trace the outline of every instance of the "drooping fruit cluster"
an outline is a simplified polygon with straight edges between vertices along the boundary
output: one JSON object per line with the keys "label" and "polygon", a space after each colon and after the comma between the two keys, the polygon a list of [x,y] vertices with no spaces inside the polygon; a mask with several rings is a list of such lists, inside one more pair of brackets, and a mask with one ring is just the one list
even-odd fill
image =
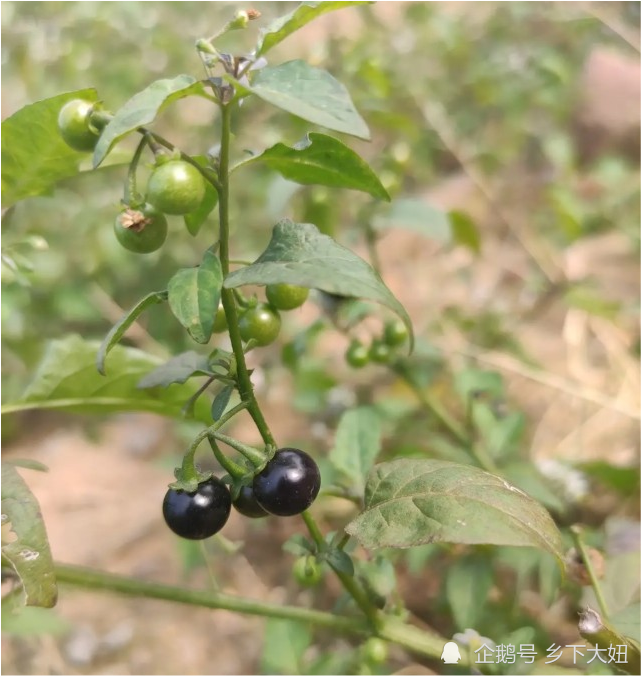
{"label": "drooping fruit cluster", "polygon": [[[158,250],[167,238],[168,227],[165,215],[185,215],[193,212],[201,206],[206,192],[205,180],[198,169],[189,162],[160,155],[157,159],[157,165],[149,178],[144,202],[129,187],[126,193],[126,208],[116,217],[113,228],[116,238],[123,247],[134,253],[145,254]],[[93,152],[100,137],[95,123],[99,120],[94,114],[98,106],[95,102],[77,99],[68,102],[61,108],[58,118],[58,128],[61,136],[68,146],[80,152]],[[134,174],[136,162],[131,166]]]}
{"label": "drooping fruit cluster", "polygon": [[194,493],[169,488],[163,502],[163,515],[169,528],[180,537],[196,540],[209,537],[220,531],[228,520],[232,504],[238,512],[250,518],[262,518],[270,515],[283,516],[293,516],[299,514],[311,506],[318,494],[321,482],[319,469],[315,461],[306,452],[293,448],[285,448],[277,451],[273,457],[255,477],[252,484],[243,486],[233,502],[230,491],[222,481],[213,476],[200,484]]}

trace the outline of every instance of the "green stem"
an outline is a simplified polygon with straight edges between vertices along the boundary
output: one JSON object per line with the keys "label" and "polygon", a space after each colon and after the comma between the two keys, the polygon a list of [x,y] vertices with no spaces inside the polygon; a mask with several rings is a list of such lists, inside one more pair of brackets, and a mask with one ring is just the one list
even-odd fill
{"label": "green stem", "polygon": [[[222,609],[249,615],[298,621],[329,628],[339,633],[344,632],[366,637],[371,634],[371,627],[359,618],[351,618],[315,610],[251,600],[223,593],[194,590],[141,580],[67,564],[55,564],[57,582],[79,588],[115,592],[134,598],[148,598],[176,602],[199,607]],[[446,639],[427,632],[394,618],[386,618],[377,635],[424,657],[439,659]]]}
{"label": "green stem", "polygon": [[[378,633],[379,637],[402,646],[417,654],[426,656],[430,655],[437,659],[441,657],[444,645],[448,639],[446,639],[435,633],[430,633],[393,617],[387,617],[384,622]],[[469,666],[469,660],[462,654],[462,659],[458,664],[459,667],[465,667]]]}
{"label": "green stem", "polygon": [[[338,570],[329,562],[328,563],[341,582],[344,588],[352,597],[357,605],[368,619],[376,633],[381,624],[381,619],[376,608],[371,602],[363,590],[358,584],[354,578]],[[321,532],[313,517],[309,511],[303,511],[302,517],[311,536],[320,551],[326,546],[325,541]]]}
{"label": "green stem", "polygon": [[455,419],[452,418],[440,404],[417,384],[412,376],[405,367],[399,365],[395,370],[414,392],[421,405],[429,411],[452,435],[456,440],[466,446],[470,445],[470,440],[464,430]]}
{"label": "green stem", "polygon": [[215,431],[214,430],[211,434],[215,439],[224,443],[238,451],[257,468],[261,468],[265,466],[266,461],[268,457],[265,453],[236,440],[228,436]]}
{"label": "green stem", "polygon": [[228,473],[233,479],[241,479],[247,474],[246,470],[226,456],[223,453],[218,446],[213,435],[208,435],[208,440],[212,450],[218,462]]}
{"label": "green stem", "polygon": [[148,139],[145,134],[140,141],[136,149],[129,165],[127,177],[125,185],[124,196],[124,203],[132,208],[137,208],[141,205],[142,197],[137,191],[136,176],[137,168],[144,149],[148,144]]}
{"label": "green stem", "polygon": [[102,132],[104,128],[114,118],[113,114],[107,111],[103,110],[94,110],[91,114],[89,119],[90,125],[94,127],[98,130]]}
{"label": "green stem", "polygon": [[83,588],[116,592],[129,596],[151,598],[177,602],[195,606],[233,611],[241,613],[266,617],[295,620],[357,634],[368,634],[368,627],[361,620],[338,616],[334,614],[302,608],[251,600],[227,594],[200,590],[193,590],[126,577],[73,565],[56,564],[55,569],[57,582]]}
{"label": "green stem", "polygon": [[468,449],[480,466],[486,471],[493,474],[501,476],[502,472],[496,464],[483,445],[479,443],[472,442],[468,448]]}
{"label": "green stem", "polygon": [[582,557],[583,562],[586,568],[602,617],[604,623],[608,622],[609,618],[609,613],[605,598],[600,584],[591,560],[590,555],[583,540],[581,526],[573,525],[570,530],[575,546]]}
{"label": "green stem", "polygon": [[188,481],[192,479],[197,480],[198,474],[194,466],[194,458],[196,451],[203,440],[216,433],[217,430],[228,422],[235,415],[248,406],[242,402],[229,411],[216,422],[212,425],[199,433],[194,439],[183,458],[182,467],[182,476],[183,480]]}
{"label": "green stem", "polygon": [[337,549],[343,550],[348,543],[350,539],[350,535],[346,533],[345,532],[341,539],[337,545]]}
{"label": "green stem", "polygon": [[213,383],[215,379],[214,377],[209,377],[203,385],[189,398],[185,404],[182,409],[183,414],[186,415],[193,412],[193,408],[195,404],[198,399],[209,387]]}
{"label": "green stem", "polygon": [[490,455],[486,452],[484,448],[474,443],[465,430],[432,396],[427,393],[417,384],[412,376],[404,366],[398,364],[395,371],[408,385],[413,391],[422,406],[433,415],[470,454],[483,469],[494,474],[500,474],[500,470]]}
{"label": "green stem", "polygon": [[381,262],[377,247],[377,234],[372,226],[369,217],[365,225],[365,230],[366,242],[368,250],[368,255],[373,269],[379,274],[381,274]]}
{"label": "green stem", "polygon": [[[222,287],[221,298],[227,321],[229,335],[233,351],[236,359],[238,388],[242,401],[246,402],[248,410],[254,421],[266,445],[276,447],[274,439],[254,395],[253,388],[246,364],[242,340],[238,324],[238,316],[233,291]],[[229,157],[231,130],[231,105],[221,105],[221,142],[219,162],[219,184],[217,188],[219,195],[219,236],[220,248],[219,252],[222,270],[224,279],[229,273],[230,256],[229,251]]]}

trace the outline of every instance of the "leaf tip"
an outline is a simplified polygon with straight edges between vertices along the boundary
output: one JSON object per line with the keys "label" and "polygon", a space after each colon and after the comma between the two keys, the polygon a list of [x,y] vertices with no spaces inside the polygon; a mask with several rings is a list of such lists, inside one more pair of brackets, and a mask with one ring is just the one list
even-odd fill
{"label": "leaf tip", "polygon": [[98,373],[102,376],[106,376],[105,363],[105,356],[101,354],[99,354],[96,359],[96,369]]}

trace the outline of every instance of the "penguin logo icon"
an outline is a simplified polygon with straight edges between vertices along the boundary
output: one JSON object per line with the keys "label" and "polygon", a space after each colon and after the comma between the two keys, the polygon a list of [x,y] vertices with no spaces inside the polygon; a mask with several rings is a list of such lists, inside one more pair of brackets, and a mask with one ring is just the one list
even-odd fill
{"label": "penguin logo icon", "polygon": [[445,664],[457,664],[461,657],[459,651],[458,645],[454,642],[448,642],[444,645],[442,654],[441,659]]}

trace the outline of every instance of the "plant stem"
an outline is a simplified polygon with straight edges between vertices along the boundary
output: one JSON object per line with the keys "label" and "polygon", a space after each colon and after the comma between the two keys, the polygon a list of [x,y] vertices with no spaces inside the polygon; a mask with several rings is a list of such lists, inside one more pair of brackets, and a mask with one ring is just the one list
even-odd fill
{"label": "plant stem", "polygon": [[138,145],[131,160],[128,170],[124,193],[124,201],[128,206],[138,208],[140,205],[141,195],[137,192],[136,177],[136,173],[141,156],[144,149],[148,143],[147,137],[143,136]]}
{"label": "plant stem", "polygon": [[369,217],[365,224],[365,234],[368,251],[368,255],[370,259],[370,262],[374,270],[380,275],[381,273],[381,262],[377,247],[377,234],[372,226]]}
{"label": "plant stem", "polygon": [[605,624],[609,619],[609,611],[596,573],[591,560],[590,555],[583,540],[581,526],[573,525],[570,530],[575,546],[582,557],[583,562],[586,568],[602,617],[602,620]]}
{"label": "plant stem", "polygon": [[[381,624],[380,618],[376,608],[371,602],[363,590],[358,584],[354,578],[338,570],[328,562],[331,567],[341,582],[344,588],[352,597],[357,605],[368,619],[376,632]],[[316,522],[309,511],[303,511],[302,517],[312,538],[320,551],[326,547],[325,540]]]}
{"label": "plant stem", "polygon": [[[413,625],[408,624],[394,617],[387,617],[378,634],[381,638],[398,644],[418,654],[426,656],[431,656],[437,659],[441,657],[444,645],[448,640],[437,634],[425,631]],[[459,668],[468,666],[468,659],[462,655],[462,659],[458,664]]]}
{"label": "plant stem", "polygon": [[247,407],[246,402],[242,402],[229,411],[216,422],[212,425],[199,433],[194,439],[183,458],[182,468],[184,480],[197,479],[198,474],[194,465],[194,458],[196,451],[203,440],[211,435],[224,425],[236,414]]}
{"label": "plant stem", "polygon": [[495,474],[501,473],[494,461],[486,451],[472,440],[461,425],[430,395],[421,388],[404,366],[398,365],[394,370],[411,388],[422,406],[431,413],[470,454],[485,471]]}
{"label": "plant stem", "polygon": [[[272,446],[277,446],[256,400],[245,360],[242,341],[238,324],[238,316],[233,291],[222,287],[221,298],[226,317],[231,344],[236,360],[238,389],[242,400],[247,404],[247,408],[255,423],[265,444]],[[221,106],[221,138],[219,164],[218,192],[219,196],[219,241],[220,247],[219,252],[222,270],[224,279],[229,273],[230,256],[229,251],[229,154],[231,130],[231,108],[229,104]]]}
{"label": "plant stem", "polygon": [[346,533],[345,532],[341,539],[337,545],[337,549],[343,550],[348,543],[350,539],[350,535]]}
{"label": "plant stem", "polygon": [[448,414],[434,398],[429,395],[415,382],[414,378],[410,375],[405,367],[399,365],[395,370],[409,386],[415,394],[421,405],[437,418],[442,425],[450,432],[455,439],[467,447],[470,443],[468,436],[459,423]]}
{"label": "plant stem", "polygon": [[131,578],[73,565],[56,564],[55,569],[58,582],[68,584],[77,587],[116,592],[135,597],[153,598],[215,609],[223,609],[246,614],[301,621],[353,633],[368,634],[368,627],[361,619],[341,617],[334,614],[302,608],[251,600],[222,593],[194,590]]}
{"label": "plant stem", "polygon": [[223,453],[218,446],[213,435],[208,435],[208,440],[214,455],[219,463],[228,473],[233,479],[241,479],[247,474],[246,470],[226,456]]}
{"label": "plant stem", "polygon": [[[310,609],[252,600],[223,593],[194,590],[136,579],[74,565],[57,563],[55,567],[57,582],[79,588],[120,593],[133,598],[148,598],[176,602],[199,607],[228,610],[249,615],[306,622],[310,624],[331,629],[339,633],[343,632],[363,636],[371,635],[373,629],[363,620]],[[429,633],[395,618],[387,618],[378,631],[379,636],[424,657],[439,659],[446,639],[438,635]]]}
{"label": "plant stem", "polygon": [[261,468],[265,465],[266,459],[266,453],[242,443],[226,435],[216,432],[212,432],[211,434],[215,439],[224,443],[233,448],[243,455],[249,462],[253,464],[255,468]]}

